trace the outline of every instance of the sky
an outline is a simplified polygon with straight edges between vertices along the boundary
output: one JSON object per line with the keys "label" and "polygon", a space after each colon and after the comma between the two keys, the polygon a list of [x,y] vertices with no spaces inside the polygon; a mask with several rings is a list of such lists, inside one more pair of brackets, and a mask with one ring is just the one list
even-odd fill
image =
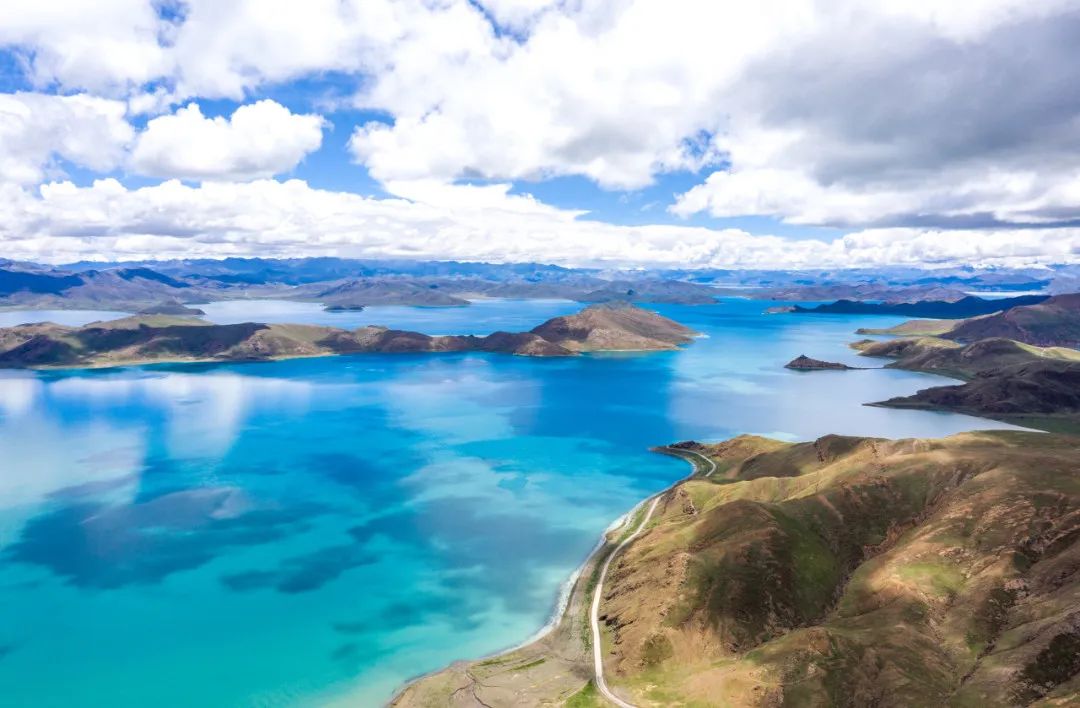
{"label": "sky", "polygon": [[335,256],[543,262],[587,266],[717,268],[1020,266],[1080,262],[1080,0],[761,0],[751,3],[687,0],[31,0],[0,2],[0,257],[44,262],[242,256]]}

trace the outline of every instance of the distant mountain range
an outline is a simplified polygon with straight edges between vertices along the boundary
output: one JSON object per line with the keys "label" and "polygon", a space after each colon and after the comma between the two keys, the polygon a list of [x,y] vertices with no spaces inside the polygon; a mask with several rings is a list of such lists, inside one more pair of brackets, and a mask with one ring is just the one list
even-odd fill
{"label": "distant mountain range", "polygon": [[865,302],[848,300],[843,300],[810,308],[794,306],[792,312],[815,314],[866,314],[955,319],[967,318],[996,312],[1014,307],[1038,304],[1048,299],[1047,295],[1026,295],[1017,297],[998,299],[986,299],[973,296],[968,296],[955,301],[927,301],[892,303]]}
{"label": "distant mountain range", "polygon": [[229,299],[278,298],[319,302],[338,309],[355,309],[370,305],[464,306],[475,298],[559,298],[587,302],[626,301],[633,302],[707,304],[724,295],[739,294],[757,299],[816,300],[841,299],[815,312],[884,312],[917,316],[964,317],[992,311],[964,293],[969,290],[1069,292],[1080,288],[1080,266],[1003,270],[950,269],[934,271],[911,269],[793,271],[729,270],[627,270],[566,267],[533,263],[502,264],[397,260],[363,260],[325,257],[286,259],[237,258],[99,263],[80,262],[58,267],[0,259],[0,307],[78,309],[110,309],[137,312],[174,300],[183,304]]}

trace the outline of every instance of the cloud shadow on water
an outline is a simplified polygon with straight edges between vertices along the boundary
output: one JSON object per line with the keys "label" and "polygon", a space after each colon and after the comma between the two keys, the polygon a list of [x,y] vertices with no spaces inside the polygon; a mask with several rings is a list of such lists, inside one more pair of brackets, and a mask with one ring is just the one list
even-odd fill
{"label": "cloud shadow on water", "polygon": [[20,538],[2,554],[6,561],[41,566],[79,587],[108,589],[131,585],[157,583],[175,573],[198,568],[233,548],[269,543],[307,529],[309,520],[325,512],[322,506],[298,503],[287,508],[252,508],[236,488],[210,487],[168,492],[134,504],[118,505],[82,501],[55,508],[28,521]]}
{"label": "cloud shadow on water", "polygon": [[222,576],[221,581],[229,589],[239,592],[270,588],[286,594],[294,594],[313,591],[336,579],[349,570],[378,562],[378,557],[365,551],[355,544],[325,547],[310,553],[292,557],[285,560],[274,570],[258,570]]}

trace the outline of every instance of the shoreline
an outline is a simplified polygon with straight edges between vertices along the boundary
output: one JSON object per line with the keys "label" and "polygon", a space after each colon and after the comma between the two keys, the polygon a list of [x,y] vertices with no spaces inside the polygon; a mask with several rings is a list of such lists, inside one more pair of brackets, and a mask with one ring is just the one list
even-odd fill
{"label": "shoreline", "polygon": [[[489,666],[500,666],[514,672],[517,679],[527,675],[529,670],[539,668],[548,663],[564,663],[567,669],[575,670],[576,680],[571,695],[595,683],[591,637],[584,639],[591,631],[589,620],[589,606],[601,564],[619,547],[626,529],[645,505],[664,496],[680,484],[700,473],[708,475],[703,466],[685,451],[664,445],[648,449],[653,452],[681,459],[691,465],[692,471],[661,490],[641,500],[625,513],[617,518],[603,531],[597,544],[583,562],[564,582],[550,619],[529,638],[515,646],[478,657],[455,660],[443,667],[406,680],[384,705],[388,708],[403,708],[428,704],[434,695],[446,699],[446,705],[459,705],[449,701],[452,697],[469,690],[474,692],[479,682],[471,670]],[[472,693],[477,706],[485,704]],[[614,539],[610,535],[620,531]]]}

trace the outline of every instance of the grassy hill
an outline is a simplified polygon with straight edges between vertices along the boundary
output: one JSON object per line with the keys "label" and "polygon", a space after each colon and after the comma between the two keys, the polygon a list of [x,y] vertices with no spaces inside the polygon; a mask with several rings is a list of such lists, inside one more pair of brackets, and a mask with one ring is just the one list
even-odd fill
{"label": "grassy hill", "polygon": [[968,433],[941,440],[886,440],[834,437],[793,445],[755,437],[697,449],[718,462],[720,473],[683,482],[664,495],[657,520],[613,567],[603,605],[609,678],[636,705],[903,706],[1025,706],[1040,699],[1080,702],[1080,439],[1025,433]]}

